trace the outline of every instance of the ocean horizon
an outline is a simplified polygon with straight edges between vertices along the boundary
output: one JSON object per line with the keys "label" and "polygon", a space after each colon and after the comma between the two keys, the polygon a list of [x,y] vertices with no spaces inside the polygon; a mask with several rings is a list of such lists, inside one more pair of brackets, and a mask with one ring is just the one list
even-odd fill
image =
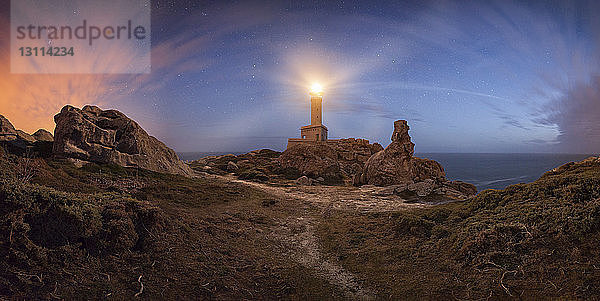
{"label": "ocean horizon", "polygon": [[[432,159],[443,165],[448,180],[458,180],[470,183],[476,186],[479,191],[490,189],[503,189],[514,184],[534,182],[546,172],[567,163],[579,161],[594,155],[592,154],[537,153],[446,153],[436,152],[434,153],[415,153],[416,157]],[[239,155],[247,152],[179,152],[179,158],[185,161],[197,160],[203,157],[230,154]]]}
{"label": "ocean horizon", "polygon": [[590,154],[565,154],[543,153],[417,153],[415,156],[434,160],[442,164],[449,180],[458,180],[470,183],[476,186],[479,191],[490,189],[503,189],[513,184],[526,183],[532,182],[540,178],[544,173],[564,164],[572,162],[580,161],[593,155]]}

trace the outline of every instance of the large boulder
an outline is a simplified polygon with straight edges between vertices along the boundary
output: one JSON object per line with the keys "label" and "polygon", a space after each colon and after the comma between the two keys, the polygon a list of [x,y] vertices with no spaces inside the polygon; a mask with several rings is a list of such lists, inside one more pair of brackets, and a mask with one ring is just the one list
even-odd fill
{"label": "large boulder", "polygon": [[113,110],[103,110],[95,106],[86,106],[80,109],[67,105],[54,118],[56,124],[53,149],[54,156],[61,158],[68,158],[99,163],[109,163],[124,166],[137,167],[159,172],[187,175],[192,175],[192,170],[178,158],[175,152],[160,141],[149,135],[135,122],[119,111]]}
{"label": "large boulder", "polygon": [[282,153],[278,160],[282,169],[293,169],[298,170],[301,174],[312,178],[323,177],[327,183],[338,183],[342,181],[342,175],[338,158],[338,153],[331,147],[325,143],[311,144],[300,144],[292,146]]}
{"label": "large boulder", "polygon": [[399,120],[394,122],[394,131],[391,138],[392,143],[383,150],[375,154],[366,162],[363,173],[362,180],[365,184],[369,184],[383,186],[399,184],[428,179],[441,179],[445,178],[445,173],[443,167],[435,161],[413,157],[414,151],[414,146],[408,133],[409,127],[405,120]]}

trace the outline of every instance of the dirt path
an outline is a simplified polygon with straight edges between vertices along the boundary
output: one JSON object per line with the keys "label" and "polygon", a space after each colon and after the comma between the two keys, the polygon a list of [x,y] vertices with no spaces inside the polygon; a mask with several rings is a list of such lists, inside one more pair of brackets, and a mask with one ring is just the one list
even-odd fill
{"label": "dirt path", "polygon": [[227,180],[251,186],[262,190],[281,199],[296,200],[299,206],[298,215],[280,221],[270,234],[271,238],[285,245],[287,254],[297,262],[314,271],[316,275],[341,289],[349,299],[369,300],[375,298],[375,294],[367,288],[363,287],[352,273],[346,270],[337,262],[324,254],[314,231],[319,219],[331,209],[344,210],[353,210],[367,212],[396,211],[428,206],[427,204],[409,204],[384,188],[371,186],[365,186],[360,188],[352,187],[328,186],[297,186],[283,187],[240,180],[232,176],[224,176]]}
{"label": "dirt path", "polygon": [[366,212],[383,212],[404,210],[412,208],[421,208],[433,205],[425,203],[408,203],[403,199],[394,194],[392,189],[367,185],[360,187],[336,186],[326,186],[322,185],[310,186],[291,186],[287,187],[277,186],[262,183],[240,180],[234,176],[229,175],[224,177],[229,181],[236,182],[255,187],[269,193],[282,198],[296,199],[301,200],[313,206],[324,209],[328,208],[332,208],[340,210],[346,210]]}

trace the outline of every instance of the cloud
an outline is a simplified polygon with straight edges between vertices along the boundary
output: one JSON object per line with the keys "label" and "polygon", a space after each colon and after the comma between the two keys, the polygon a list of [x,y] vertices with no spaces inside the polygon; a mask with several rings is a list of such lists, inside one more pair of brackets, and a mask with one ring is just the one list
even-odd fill
{"label": "cloud", "polygon": [[546,146],[548,145],[557,143],[557,141],[546,140],[542,139],[533,139],[529,140],[523,141],[528,144],[546,145]]}
{"label": "cloud", "polygon": [[517,119],[513,116],[506,114],[499,114],[499,118],[502,119],[505,126],[510,126],[524,130],[529,130],[529,128],[525,126]]}
{"label": "cloud", "polygon": [[[269,21],[273,15],[271,5],[261,6],[251,2],[226,5],[210,11],[211,17],[204,21],[195,16],[188,16],[176,22],[165,19],[170,17],[161,15],[161,11],[153,12],[153,19],[159,20],[158,24],[167,22],[172,32],[162,33],[158,26],[153,27],[153,38],[151,51],[152,69],[151,74],[130,74],[126,75],[104,74],[14,74],[10,73],[10,32],[9,9],[4,10],[0,18],[0,114],[4,115],[18,128],[32,133],[41,127],[53,132],[54,126],[53,116],[65,105],[69,104],[80,107],[86,104],[98,105],[107,108],[120,108],[134,97],[153,95],[165,88],[180,73],[198,72],[215,62],[211,59],[215,45],[214,41],[234,32],[241,31]],[[102,56],[113,64],[128,64],[122,59],[125,49],[115,48]],[[72,64],[89,64],[89,58],[82,56],[73,56]],[[8,8],[8,0],[1,2]],[[91,62],[101,66],[103,62]],[[197,30],[201,24],[202,31]]]}
{"label": "cloud", "polygon": [[560,150],[565,152],[580,153],[600,153],[600,76],[593,76],[587,83],[577,84],[570,89],[562,96],[554,100],[544,107],[545,114],[535,120],[539,123],[548,126],[557,126],[559,133],[557,140]]}
{"label": "cloud", "polygon": [[7,15],[0,15],[0,65],[0,113],[9,119],[16,127],[29,132],[42,128],[52,131],[54,127],[53,115],[59,112],[60,108],[66,104],[80,105],[87,104],[100,104],[100,98],[111,88],[106,85],[106,76],[100,75],[76,75],[62,74],[58,75],[48,74],[10,74],[9,40],[9,21]]}

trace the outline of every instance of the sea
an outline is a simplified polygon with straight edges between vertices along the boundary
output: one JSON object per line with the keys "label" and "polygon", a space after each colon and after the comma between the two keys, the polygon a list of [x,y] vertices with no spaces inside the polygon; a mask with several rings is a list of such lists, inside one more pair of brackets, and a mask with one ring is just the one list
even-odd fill
{"label": "sea", "polygon": [[[451,180],[458,180],[474,184],[480,191],[487,189],[503,189],[510,185],[521,183],[527,183],[535,181],[546,172],[566,163],[580,161],[591,156],[584,154],[551,154],[529,153],[510,154],[506,153],[418,153],[414,156],[435,160],[445,168],[447,178]],[[178,153],[180,159],[188,161],[196,160],[202,157],[229,154],[226,152],[191,152],[187,153]],[[229,152],[235,155],[242,154],[239,152]]]}
{"label": "sea", "polygon": [[510,185],[521,183],[529,183],[535,181],[546,172],[566,163],[580,161],[591,156],[583,154],[556,154],[524,153],[515,154],[499,153],[421,153],[414,155],[418,157],[432,159],[440,163],[445,169],[447,178],[451,180],[459,180],[473,184],[481,191],[487,189],[503,189]]}

